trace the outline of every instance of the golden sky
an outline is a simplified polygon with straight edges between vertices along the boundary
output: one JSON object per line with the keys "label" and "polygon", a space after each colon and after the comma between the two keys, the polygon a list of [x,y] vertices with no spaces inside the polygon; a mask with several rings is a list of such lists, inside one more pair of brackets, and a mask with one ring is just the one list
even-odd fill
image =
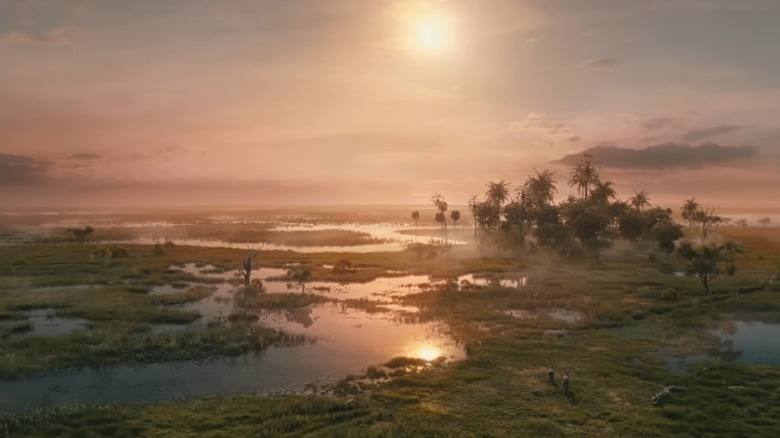
{"label": "golden sky", "polygon": [[426,203],[434,191],[444,194],[451,203],[462,204],[473,194],[483,194],[486,181],[505,179],[519,184],[532,169],[556,169],[561,195],[568,195],[568,165],[550,162],[600,146],[603,177],[614,180],[622,197],[644,188],[657,200],[677,201],[694,196],[709,202],[780,203],[768,195],[780,188],[780,3],[773,0],[443,0],[439,1],[397,0],[0,0],[0,205],[187,203]]}

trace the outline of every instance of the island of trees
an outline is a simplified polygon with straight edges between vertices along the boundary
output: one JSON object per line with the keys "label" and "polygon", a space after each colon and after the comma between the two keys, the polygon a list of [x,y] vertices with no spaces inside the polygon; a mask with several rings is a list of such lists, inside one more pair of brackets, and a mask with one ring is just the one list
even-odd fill
{"label": "island of trees", "polygon": [[[535,171],[512,191],[510,183],[504,180],[488,183],[483,197],[473,196],[467,203],[472,217],[475,240],[479,229],[483,231],[483,238],[513,251],[543,248],[557,252],[565,256],[598,258],[600,251],[615,251],[615,241],[620,238],[634,242],[647,242],[649,252],[657,248],[669,258],[673,254],[686,262],[690,274],[698,276],[706,292],[711,293],[710,281],[721,274],[733,275],[736,268],[734,260],[741,247],[731,242],[717,244],[711,240],[713,228],[724,221],[713,208],[699,203],[693,198],[685,200],[680,209],[681,217],[686,221],[691,233],[698,237],[698,243],[679,242],[685,236],[684,227],[673,219],[673,210],[652,205],[648,192],[639,190],[626,200],[618,199],[613,181],[601,179],[599,166],[591,155],[585,154],[582,162],[572,168],[568,184],[577,190],[578,196],[571,196],[556,204],[555,197],[558,191],[555,173],[549,170]],[[441,194],[436,194],[431,198],[436,210],[435,221],[441,225],[446,243],[448,227],[446,212],[449,206]],[[460,213],[454,210],[450,218],[455,222],[460,218]],[[415,211],[412,216],[416,223],[421,216]]]}

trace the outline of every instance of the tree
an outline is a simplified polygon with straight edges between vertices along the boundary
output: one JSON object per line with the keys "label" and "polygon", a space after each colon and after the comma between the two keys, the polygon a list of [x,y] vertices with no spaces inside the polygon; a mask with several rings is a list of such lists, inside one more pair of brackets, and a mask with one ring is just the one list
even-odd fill
{"label": "tree", "polygon": [[476,241],[477,231],[477,206],[479,203],[477,200],[477,196],[475,195],[470,198],[468,202],[468,206],[473,218],[474,224],[474,235]]}
{"label": "tree", "polygon": [[598,234],[602,232],[608,225],[608,219],[593,208],[586,208],[580,212],[568,222],[575,236],[583,242],[590,240],[596,239]]}
{"label": "tree", "polygon": [[658,244],[659,248],[665,253],[668,259],[669,255],[675,251],[675,242],[684,236],[683,230],[683,226],[678,224],[671,220],[664,220],[652,226],[651,233],[654,239]]}
{"label": "tree", "polygon": [[411,214],[412,219],[414,220],[415,226],[415,242],[417,239],[417,228],[420,215],[419,211],[413,211]]}
{"label": "tree", "polygon": [[640,192],[633,192],[635,193],[633,197],[629,198],[628,203],[634,208],[639,211],[642,211],[643,208],[651,205],[649,199],[648,193],[643,190],[638,191]]}
{"label": "tree", "polygon": [[307,282],[311,279],[312,273],[310,269],[305,265],[301,265],[287,271],[287,275],[296,283],[302,287],[301,293],[305,293],[305,286]]}
{"label": "tree", "polygon": [[549,248],[557,251],[563,254],[567,253],[572,246],[573,238],[570,228],[564,225],[555,223],[547,223],[537,227],[534,231],[534,236],[540,246]]}
{"label": "tree", "polygon": [[631,209],[626,211],[619,217],[618,222],[620,233],[623,238],[634,241],[638,240],[642,237],[645,227],[645,223],[640,212]]}
{"label": "tree", "polygon": [[572,171],[572,175],[569,181],[569,186],[576,186],[579,193],[583,199],[588,199],[590,191],[590,187],[596,185],[600,180],[597,163],[594,161],[593,156],[589,154],[584,154],[584,162],[574,167]]}
{"label": "tree", "polygon": [[504,207],[503,212],[506,222],[505,222],[509,229],[517,231],[517,237],[516,242],[521,246],[524,244],[525,238],[530,227],[528,224],[531,220],[531,216],[528,208],[519,202],[513,201],[508,204]]}
{"label": "tree", "polygon": [[642,239],[648,239],[650,243],[650,249],[652,249],[652,244],[655,239],[652,229],[658,224],[664,222],[674,222],[671,216],[672,212],[670,209],[664,209],[659,207],[655,207],[645,211],[640,211],[635,208],[627,208],[618,220],[621,235],[626,239],[636,241]]}
{"label": "tree", "polygon": [[710,282],[715,278],[723,274],[733,276],[736,270],[736,266],[735,261],[736,255],[742,252],[741,248],[733,242],[729,242],[719,245],[709,245],[698,248],[694,248],[691,244],[686,242],[681,245],[677,252],[677,256],[688,262],[688,272],[696,274],[708,294],[712,293],[710,286]]}
{"label": "tree", "polygon": [[503,180],[497,182],[489,182],[487,185],[488,188],[485,194],[487,202],[493,206],[499,219],[497,226],[497,230],[500,225],[501,205],[510,198],[509,191],[510,183]]}
{"label": "tree", "polygon": [[528,176],[521,189],[518,190],[521,200],[521,204],[530,206],[534,209],[541,209],[546,206],[551,205],[557,192],[556,182],[554,179],[554,172],[547,170],[540,172],[534,170],[534,174]]}
{"label": "tree", "polygon": [[353,266],[351,260],[343,258],[336,261],[332,269],[334,273],[338,274],[342,274],[354,271],[353,270]]}
{"label": "tree", "polygon": [[450,216],[454,223],[454,226],[457,227],[457,224],[461,217],[461,214],[459,210],[452,210]]}
{"label": "tree", "polygon": [[598,204],[608,204],[610,200],[616,199],[616,192],[614,188],[614,183],[611,181],[602,182],[598,181],[595,185],[591,192],[591,201]]}
{"label": "tree", "polygon": [[769,226],[771,222],[771,219],[767,217],[766,217],[759,220],[759,224],[760,224],[763,226]]}
{"label": "tree", "polygon": [[561,210],[567,226],[570,227],[574,235],[583,242],[593,239],[607,227],[609,221],[605,214],[600,209],[593,206],[585,199],[578,199],[571,197],[561,205]]}
{"label": "tree", "polygon": [[251,275],[253,268],[253,260],[257,257],[264,246],[266,242],[262,242],[261,247],[254,249],[252,248],[248,249],[246,254],[241,263],[241,265],[238,271],[239,275],[243,277],[244,281],[244,287],[247,288],[250,286],[251,280]]}
{"label": "tree", "polygon": [[612,252],[614,255],[615,239],[619,235],[620,225],[620,218],[625,215],[629,208],[627,204],[623,201],[616,201],[618,202],[609,203],[606,209],[608,218],[608,235],[610,242]]}
{"label": "tree", "polygon": [[695,220],[695,213],[699,210],[700,206],[698,202],[696,202],[695,198],[690,198],[692,199],[685,200],[683,205],[681,209],[681,212],[683,219],[687,220],[689,224],[689,229],[693,227],[693,224]]}
{"label": "tree", "polygon": [[443,196],[439,194],[435,194],[432,198],[432,202],[435,207],[439,210],[435,217],[436,222],[441,224],[445,232],[445,243],[447,240],[447,224],[445,212],[447,211],[448,205],[446,201]]}
{"label": "tree", "polygon": [[499,212],[496,211],[490,203],[486,202],[478,202],[475,207],[476,220],[480,227],[484,229],[490,229],[494,228],[499,221]]}
{"label": "tree", "polygon": [[90,226],[86,226],[82,228],[72,227],[65,230],[71,236],[69,240],[77,242],[83,247],[89,236],[93,234],[95,230]]}
{"label": "tree", "polygon": [[699,233],[702,245],[705,244],[707,239],[711,233],[713,228],[722,220],[719,216],[715,215],[715,210],[711,207],[703,206],[694,213],[694,220],[699,226]]}

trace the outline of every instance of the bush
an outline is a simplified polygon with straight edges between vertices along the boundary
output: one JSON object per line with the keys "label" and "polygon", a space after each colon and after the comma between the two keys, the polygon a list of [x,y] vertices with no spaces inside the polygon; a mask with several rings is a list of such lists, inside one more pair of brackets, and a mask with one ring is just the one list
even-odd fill
{"label": "bush", "polygon": [[387,371],[380,367],[372,365],[367,368],[366,372],[366,376],[371,379],[380,379],[388,377]]}
{"label": "bush", "polygon": [[679,293],[676,289],[670,288],[669,288],[662,290],[659,294],[659,298],[664,301],[677,301],[679,298]]}
{"label": "bush", "polygon": [[119,246],[114,246],[110,247],[110,254],[112,258],[119,258],[126,257],[128,256],[128,252],[126,248]]}
{"label": "bush", "polygon": [[348,259],[339,259],[333,267],[333,272],[338,274],[351,272],[353,268],[352,267],[352,262]]}
{"label": "bush", "polygon": [[423,366],[427,364],[426,359],[407,357],[401,356],[399,357],[395,357],[383,365],[386,367],[392,369],[406,367]]}
{"label": "bush", "polygon": [[119,246],[111,246],[107,248],[101,248],[93,252],[93,258],[101,258],[106,259],[127,257],[129,253],[126,248]]}

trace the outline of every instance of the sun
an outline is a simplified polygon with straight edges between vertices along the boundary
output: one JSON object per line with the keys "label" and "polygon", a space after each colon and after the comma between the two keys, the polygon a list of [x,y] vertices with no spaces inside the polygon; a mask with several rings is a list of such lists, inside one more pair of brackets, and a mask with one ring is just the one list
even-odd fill
{"label": "sun", "polygon": [[451,27],[445,18],[439,16],[429,15],[419,17],[415,20],[411,42],[414,49],[418,52],[426,54],[440,54],[448,52],[452,48],[453,38]]}
{"label": "sun", "polygon": [[417,356],[422,359],[428,361],[432,361],[438,358],[442,355],[441,351],[437,348],[430,346],[425,345],[420,347],[417,353]]}

